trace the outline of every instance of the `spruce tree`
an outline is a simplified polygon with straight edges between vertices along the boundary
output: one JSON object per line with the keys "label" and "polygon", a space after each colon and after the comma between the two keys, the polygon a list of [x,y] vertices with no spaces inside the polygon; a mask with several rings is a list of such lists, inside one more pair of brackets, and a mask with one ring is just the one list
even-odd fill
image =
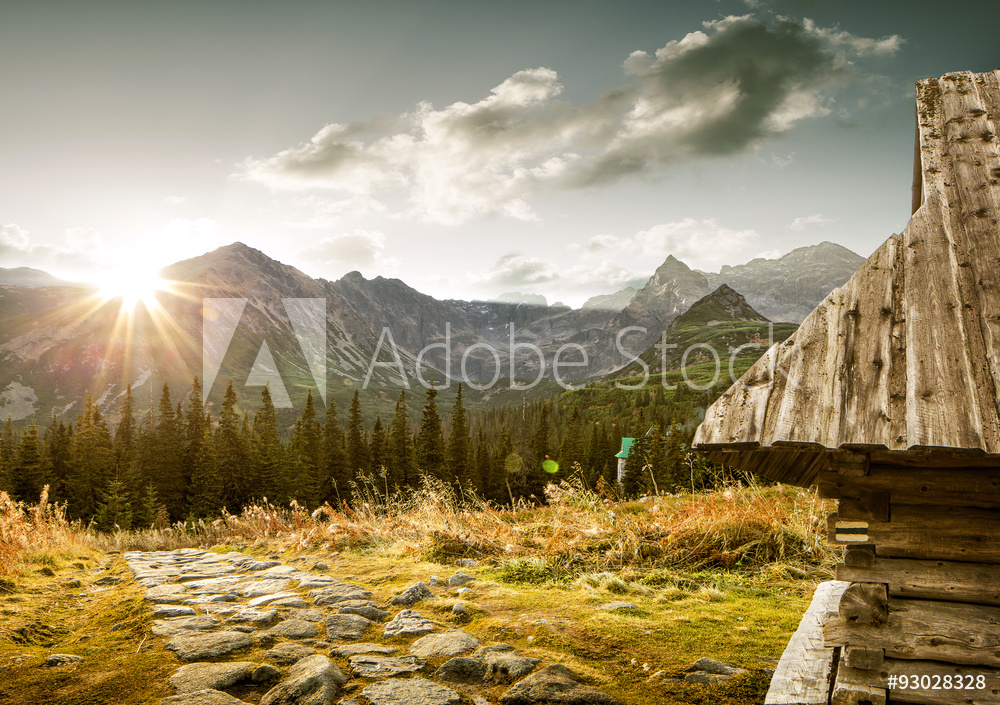
{"label": "spruce tree", "polygon": [[72,437],[71,428],[61,421],[56,421],[54,413],[50,425],[46,430],[44,436],[49,475],[48,482],[50,486],[49,497],[57,501],[66,501],[66,484],[72,470]]}
{"label": "spruce tree", "polygon": [[355,476],[350,470],[345,445],[344,434],[337,417],[337,407],[332,397],[328,403],[323,429],[322,459],[323,469],[322,474],[323,480],[320,487],[320,499],[336,507],[340,506],[342,502],[350,497],[350,482]]}
{"label": "spruce tree", "polygon": [[387,447],[385,431],[379,415],[377,416],[373,427],[370,448],[371,473],[376,477],[381,477],[387,475]]}
{"label": "spruce tree", "polygon": [[14,496],[19,500],[33,503],[38,501],[42,490],[47,481],[46,462],[36,423],[32,420],[22,433],[18,441],[12,472],[13,478]]}
{"label": "spruce tree", "polygon": [[478,490],[482,491],[482,478],[475,476],[470,467],[469,434],[468,420],[463,401],[463,387],[459,383],[455,404],[452,410],[447,453],[449,474],[458,484],[467,484],[472,483]]}
{"label": "spruce tree", "polygon": [[396,405],[389,436],[389,455],[390,464],[388,480],[391,487],[408,488],[416,487],[419,479],[415,465],[412,436],[409,427],[408,408],[405,396],[405,390],[401,390],[399,398]]}
{"label": "spruce tree", "polygon": [[[193,459],[188,508],[188,518],[201,518],[219,516],[224,503],[223,490],[215,449],[211,415],[207,412],[199,425],[203,435]],[[156,521],[155,510],[150,520]]]}
{"label": "spruce tree", "polygon": [[275,409],[268,385],[266,383],[261,392],[262,401],[260,409],[254,414],[252,428],[252,447],[254,474],[257,480],[255,494],[264,497],[277,504],[283,505],[288,502],[288,480],[285,469],[284,449],[278,433]]}
{"label": "spruce tree", "polygon": [[315,506],[318,502],[321,453],[321,429],[316,417],[313,399],[310,390],[307,395],[305,408],[296,423],[290,447],[291,473],[290,495],[300,504],[307,506]]}
{"label": "spruce tree", "polygon": [[251,493],[251,485],[249,451],[244,442],[244,437],[240,427],[241,419],[237,408],[237,397],[231,380],[229,379],[224,397],[219,421],[214,438],[214,449],[219,469],[222,498],[225,506],[230,512],[237,513],[248,503]]}
{"label": "spruce tree", "polygon": [[109,431],[97,406],[88,395],[83,414],[78,418],[71,446],[72,461],[66,484],[66,498],[68,502],[68,513],[75,518],[90,518],[96,513],[99,497],[112,478],[114,460],[112,440]]}
{"label": "spruce tree", "polygon": [[573,472],[578,466],[582,471],[585,452],[583,433],[583,421],[579,406],[574,406],[566,433],[560,451],[560,466],[568,472]]}
{"label": "spruce tree", "polygon": [[438,393],[434,387],[429,387],[426,391],[426,402],[423,410],[421,425],[415,440],[417,464],[421,472],[444,480],[445,447],[441,423],[435,400]]}
{"label": "spruce tree", "polygon": [[351,475],[356,476],[359,472],[367,470],[370,466],[368,455],[369,451],[362,419],[359,392],[355,390],[350,409],[350,414],[347,438],[347,456]]}
{"label": "spruce tree", "polygon": [[94,518],[97,529],[104,532],[109,532],[119,529],[123,531],[129,530],[132,525],[132,501],[129,496],[128,490],[124,482],[116,478],[109,481],[101,496],[96,514]]}
{"label": "spruce tree", "polygon": [[17,444],[12,417],[8,414],[0,439],[0,491],[4,491],[11,495],[15,494],[13,483],[13,469],[15,461]]}
{"label": "spruce tree", "polygon": [[138,501],[143,489],[137,471],[137,435],[138,431],[134,413],[134,401],[130,383],[126,388],[124,400],[122,404],[120,420],[115,430],[113,445],[113,471],[116,477],[121,478],[129,495],[133,500]]}
{"label": "spruce tree", "polygon": [[158,495],[166,507],[171,519],[175,521],[184,518],[187,512],[186,502],[188,489],[184,479],[183,466],[183,442],[180,422],[177,418],[175,409],[172,403],[168,384],[164,383],[153,428],[143,455],[144,477],[153,480]]}

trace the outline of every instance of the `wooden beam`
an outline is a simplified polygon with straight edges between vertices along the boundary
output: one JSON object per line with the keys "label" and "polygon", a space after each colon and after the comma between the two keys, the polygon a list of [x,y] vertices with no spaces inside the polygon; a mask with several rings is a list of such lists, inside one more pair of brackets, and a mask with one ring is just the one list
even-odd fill
{"label": "wooden beam", "polygon": [[[988,668],[964,666],[928,661],[886,659],[879,669],[868,671],[853,669],[845,664],[842,659],[838,667],[838,675],[843,674],[848,681],[863,681],[874,687],[887,689],[891,703],[912,703],[920,705],[1000,705],[1000,671]],[[945,683],[955,684],[958,678],[962,679],[962,688],[944,688]],[[890,675],[896,677],[894,688],[888,688]],[[978,676],[983,676],[981,688],[976,687]],[[902,676],[906,676],[906,688],[900,687]],[[908,687],[912,682],[916,687]],[[971,683],[971,688],[964,688]]]}
{"label": "wooden beam", "polygon": [[875,680],[865,671],[856,671],[849,668],[838,666],[830,697],[830,705],[886,705],[887,699],[887,693],[885,688],[874,685]]}
{"label": "wooden beam", "polygon": [[941,661],[960,664],[1000,667],[1000,607],[925,600],[906,600],[890,598],[888,602],[889,612],[887,623],[878,626],[846,621],[838,614],[825,621],[823,629],[826,646],[860,646],[872,649],[884,649],[886,658]]}
{"label": "wooden beam", "polygon": [[[992,564],[876,557],[873,552],[871,565],[863,565],[864,561],[857,558],[860,554],[854,552],[868,548],[864,546],[851,546],[845,555],[845,564],[837,566],[837,579],[855,582],[883,582],[887,584],[889,596],[900,598],[916,598],[988,605],[1000,605],[1000,566]],[[848,563],[848,556],[852,557],[853,565]]]}
{"label": "wooden beam", "polygon": [[857,478],[867,476],[869,469],[869,459],[867,454],[853,452],[844,450],[835,454],[832,465],[834,472],[846,477]]}
{"label": "wooden beam", "polygon": [[803,616],[796,631],[792,636],[775,670],[765,701],[765,705],[828,705],[834,649],[823,644],[823,622],[830,617],[836,615],[841,596],[850,584],[840,581],[826,581],[818,586],[809,607]]}
{"label": "wooden beam", "polygon": [[818,473],[815,481],[819,489],[820,497],[833,499],[860,498],[861,492],[890,492],[895,503],[965,506],[987,508],[1000,507],[1000,467],[985,467],[963,468],[934,465],[923,467],[906,467],[879,465],[874,463],[870,466],[868,474],[862,477],[851,477],[830,471]]}
{"label": "wooden beam", "polygon": [[885,584],[857,582],[850,585],[842,595],[838,610],[840,618],[849,623],[862,624],[877,626],[885,623],[888,618],[888,602]]}
{"label": "wooden beam", "polygon": [[890,492],[875,492],[862,490],[857,498],[843,498],[838,501],[838,515],[845,519],[885,522],[890,521]]}
{"label": "wooden beam", "polygon": [[[874,546],[864,545],[851,545],[845,546],[844,555],[844,565],[852,567],[863,568],[870,568],[874,566],[876,559]],[[845,580],[852,582],[876,582],[870,578],[854,580],[856,579],[842,578],[838,577],[838,579]]]}
{"label": "wooden beam", "polygon": [[878,649],[861,646],[852,646],[848,645],[841,649],[841,663],[851,668],[869,671],[881,669],[884,660],[884,653],[882,649]]}
{"label": "wooden beam", "polygon": [[1000,563],[1000,543],[995,537],[1000,535],[1000,510],[963,507],[924,506],[892,503],[890,510],[892,521],[886,522],[845,520],[834,513],[828,520],[829,537],[832,542],[842,544],[867,544],[877,546],[877,556],[989,563]]}

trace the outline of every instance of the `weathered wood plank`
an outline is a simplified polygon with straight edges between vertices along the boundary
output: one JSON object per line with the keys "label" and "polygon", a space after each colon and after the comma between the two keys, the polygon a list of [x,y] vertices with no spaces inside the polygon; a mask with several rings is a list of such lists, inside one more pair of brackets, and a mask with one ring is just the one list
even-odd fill
{"label": "weathered wood plank", "polygon": [[887,699],[886,689],[873,684],[873,680],[866,672],[838,666],[830,696],[830,705],[886,705]]}
{"label": "weathered wood plank", "polygon": [[823,622],[831,616],[836,615],[840,597],[849,584],[841,581],[827,581],[818,586],[810,605],[803,616],[796,631],[792,636],[775,670],[765,701],[765,705],[827,705],[829,696],[834,649],[823,644]]}
{"label": "weathered wood plank", "polygon": [[843,498],[838,501],[838,515],[844,519],[885,522],[890,521],[890,492],[874,492],[862,490],[857,498]]}
{"label": "weathered wood plank", "polygon": [[852,646],[848,645],[841,649],[841,663],[851,668],[869,671],[870,670],[877,670],[881,668],[884,661],[884,653],[882,649],[859,646]]}
{"label": "weathered wood plank", "polygon": [[[870,683],[874,687],[887,689],[891,703],[913,703],[917,705],[1000,705],[1000,671],[979,666],[962,666],[930,661],[885,659],[880,669],[865,671],[851,668],[841,661],[838,667],[838,674],[843,671],[846,679]],[[923,681],[929,687],[899,687],[901,676],[907,676],[907,686],[913,681],[919,686]],[[971,683],[971,688],[943,687],[946,682],[953,686],[960,677],[963,686]],[[897,687],[889,688],[889,676],[894,676]],[[982,688],[977,687],[977,676],[983,676]]]}
{"label": "weathered wood plank", "polygon": [[1000,667],[1000,611],[998,607],[923,600],[906,600],[889,598],[889,617],[885,624],[877,626],[849,622],[836,615],[826,621],[823,628],[826,646],[861,646],[874,649],[884,649],[886,658],[943,661],[958,664]]}
{"label": "weathered wood plank", "polygon": [[853,565],[847,562],[846,557],[863,547],[849,547],[843,565],[837,565],[837,579],[855,582],[885,582],[888,586],[888,593],[890,597],[927,599],[990,605],[1000,605],[1000,565],[992,564],[876,557],[873,553],[871,565],[862,565],[863,561],[855,561]]}
{"label": "weathered wood plank", "polygon": [[978,507],[983,508],[1000,507],[1000,467],[985,467],[957,468],[928,463],[928,467],[893,467],[872,463],[868,475],[858,478],[848,478],[833,472],[820,472],[815,480],[822,498],[858,499],[866,492],[877,493],[881,492],[890,493],[893,501],[900,504],[928,504]]}
{"label": "weathered wood plank", "polygon": [[877,556],[989,563],[1000,563],[1000,541],[995,540],[1000,534],[1000,510],[976,508],[892,504],[890,510],[891,522],[869,522],[845,520],[834,514],[828,519],[829,537],[832,542],[843,544],[853,543],[875,545]]}
{"label": "weathered wood plank", "polygon": [[[874,546],[861,545],[859,546],[846,546],[844,553],[844,566],[860,568],[872,568],[875,564],[875,553]],[[867,578],[863,580],[849,580],[852,582],[874,582]],[[843,578],[838,577],[838,579],[847,579]]]}

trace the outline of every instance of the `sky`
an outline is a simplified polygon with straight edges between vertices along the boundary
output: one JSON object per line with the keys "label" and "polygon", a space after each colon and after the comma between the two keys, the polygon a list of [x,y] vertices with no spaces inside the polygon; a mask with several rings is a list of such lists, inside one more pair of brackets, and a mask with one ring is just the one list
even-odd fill
{"label": "sky", "polygon": [[240,240],[315,277],[336,280],[348,272],[395,277],[436,298],[491,298],[506,292],[538,293],[570,305],[641,282],[670,254],[706,272],[829,240],[867,256],[909,220],[914,136],[914,83],[957,70],[987,71],[1000,67],[1000,4],[986,3],[964,12],[942,12],[940,2],[777,0],[562,2],[281,2],[176,0],[166,3],[76,1],[0,2],[0,267],[33,266],[65,278],[103,283],[127,272],[145,272]]}

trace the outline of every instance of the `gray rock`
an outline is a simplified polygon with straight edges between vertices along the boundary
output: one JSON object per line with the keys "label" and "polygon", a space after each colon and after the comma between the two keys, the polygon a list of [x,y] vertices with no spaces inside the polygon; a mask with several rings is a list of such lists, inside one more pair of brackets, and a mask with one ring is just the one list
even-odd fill
{"label": "gray rock", "polygon": [[232,625],[226,627],[230,630],[250,634],[254,633],[257,629],[253,626],[247,625]]}
{"label": "gray rock", "polygon": [[487,652],[483,658],[486,680],[496,683],[512,683],[528,676],[535,668],[540,661],[537,659],[525,657],[512,652]]}
{"label": "gray rock", "polygon": [[360,694],[373,705],[457,705],[461,702],[459,694],[450,689],[419,677],[409,679],[394,679],[378,682],[366,687]]}
{"label": "gray rock", "polygon": [[331,654],[343,658],[347,658],[359,654],[379,654],[388,655],[397,652],[399,648],[372,643],[357,643],[335,647],[331,650]]}
{"label": "gray rock", "polygon": [[598,609],[609,611],[622,611],[637,610],[638,606],[631,602],[617,601],[607,603],[600,605]]}
{"label": "gray rock", "polygon": [[216,629],[220,624],[213,616],[195,616],[193,617],[181,617],[154,621],[151,629],[152,635],[167,638],[195,631],[208,631]]}
{"label": "gray rock", "polygon": [[227,624],[240,624],[260,628],[268,627],[276,622],[278,618],[277,610],[260,611],[253,609],[240,609],[225,620]]}
{"label": "gray rock", "polygon": [[419,639],[412,644],[409,651],[413,655],[425,658],[437,658],[459,656],[475,651],[480,645],[479,640],[462,631],[449,631],[438,634],[429,634]]}
{"label": "gray rock", "polygon": [[470,592],[471,592],[471,588],[463,587],[456,589],[456,593],[460,596],[464,595]]}
{"label": "gray rock", "polygon": [[470,657],[454,657],[444,663],[434,674],[435,679],[459,684],[476,685],[483,684],[486,680],[486,668],[482,660]]}
{"label": "gray rock", "polygon": [[309,639],[317,637],[319,633],[315,623],[298,619],[289,619],[281,622],[269,630],[271,634],[291,639]]}
{"label": "gray rock", "polygon": [[84,658],[78,655],[62,654],[55,653],[48,656],[42,665],[49,667],[53,667],[83,662]]}
{"label": "gray rock", "polygon": [[436,576],[431,576],[431,578],[427,581],[427,585],[431,587],[437,587],[443,584],[442,580]]}
{"label": "gray rock", "polygon": [[115,576],[105,576],[93,582],[92,585],[97,586],[102,586],[113,585],[120,582],[120,578]]}
{"label": "gray rock", "polygon": [[208,689],[194,692],[167,697],[159,701],[158,705],[246,705],[245,701],[236,698],[221,691]]}
{"label": "gray rock", "polygon": [[343,606],[338,609],[338,614],[350,614],[359,615],[373,622],[380,622],[389,616],[389,612],[380,609],[376,606]]}
{"label": "gray rock", "polygon": [[257,561],[249,558],[238,565],[243,571],[254,572],[268,569],[282,564],[280,560]]}
{"label": "gray rock", "polygon": [[701,658],[685,670],[690,673],[700,671],[711,674],[734,676],[748,674],[748,670],[708,658]]}
{"label": "gray rock", "polygon": [[409,607],[427,598],[433,597],[433,594],[425,583],[418,582],[408,588],[402,593],[394,597],[390,601],[389,605],[400,605]]}
{"label": "gray rock", "polygon": [[330,576],[304,574],[296,579],[300,580],[297,586],[301,589],[313,589],[326,587],[335,584],[339,582]]}
{"label": "gray rock", "polygon": [[168,583],[151,587],[145,591],[144,596],[145,599],[154,603],[179,602],[186,598],[186,588],[182,585],[174,583]]}
{"label": "gray rock", "polygon": [[327,639],[332,640],[357,640],[372,626],[373,622],[360,615],[348,614],[339,614],[328,617],[326,621],[326,631]]}
{"label": "gray rock", "polygon": [[153,609],[153,615],[160,618],[167,617],[194,616],[196,613],[194,609],[190,607],[165,604],[157,604]]}
{"label": "gray rock", "polygon": [[423,617],[417,612],[413,610],[403,610],[394,617],[390,622],[386,624],[383,633],[383,637],[402,636],[417,636],[427,634],[434,631],[434,625]]}
{"label": "gray rock", "polygon": [[270,596],[285,592],[287,588],[291,585],[291,580],[285,579],[267,579],[252,583],[242,589],[241,593],[244,597],[251,598],[255,598],[265,596]]}
{"label": "gray rock", "polygon": [[354,677],[375,678],[390,677],[419,671],[427,664],[426,660],[412,656],[406,656],[398,658],[371,654],[362,654],[349,657],[349,661]]}
{"label": "gray rock", "polygon": [[475,577],[461,572],[457,572],[448,579],[448,586],[453,587],[459,587],[477,579]]}
{"label": "gray rock", "polygon": [[264,657],[268,660],[280,665],[290,665],[295,663],[303,658],[314,655],[318,653],[313,649],[301,644],[291,643],[282,643],[275,646],[264,653]]}
{"label": "gray rock", "polygon": [[310,598],[313,598],[314,604],[318,606],[329,604],[334,604],[350,600],[368,600],[372,597],[372,593],[364,589],[359,586],[347,584],[335,584],[330,586],[311,590],[307,593]]}
{"label": "gray rock", "polygon": [[231,631],[220,631],[222,632],[186,633],[175,636],[166,643],[165,648],[175,652],[182,661],[197,661],[219,657],[237,650],[250,647],[252,642],[247,634]]}
{"label": "gray rock", "polygon": [[309,608],[309,603],[297,596],[295,597],[288,597],[275,600],[270,602],[270,606],[276,608]]}
{"label": "gray rock", "polygon": [[464,567],[469,568],[476,567],[481,563],[477,560],[473,559],[463,558],[464,559],[459,559],[454,563],[460,567]]}
{"label": "gray rock", "polygon": [[455,603],[452,608],[452,612],[457,615],[463,615],[467,613],[468,609],[466,605],[462,603]]}
{"label": "gray rock", "polygon": [[250,600],[247,603],[248,607],[255,608],[268,603],[289,598],[298,598],[298,594],[291,591],[285,591],[267,595],[263,595]]}
{"label": "gray rock", "polygon": [[251,681],[256,684],[270,685],[280,680],[281,676],[281,671],[277,668],[269,664],[261,664],[255,668],[251,674]]}
{"label": "gray rock", "polygon": [[313,569],[319,571],[329,571],[329,565],[319,562],[318,562],[313,565]]}
{"label": "gray rock", "polygon": [[256,664],[248,662],[233,662],[229,663],[193,663],[182,666],[168,679],[168,684],[174,688],[180,693],[190,693],[206,689],[223,690],[241,682],[249,679]]}
{"label": "gray rock", "polygon": [[711,673],[703,671],[697,671],[695,672],[687,673],[684,678],[685,682],[707,685],[720,685],[731,681],[736,677],[733,675]]}
{"label": "gray rock", "polygon": [[301,659],[291,667],[285,679],[268,691],[261,700],[261,705],[330,705],[347,679],[334,662],[325,656],[318,654]]}
{"label": "gray rock", "polygon": [[327,613],[320,609],[303,609],[298,608],[294,609],[290,609],[286,612],[289,619],[297,619],[312,622],[318,622],[323,620],[327,615]]}
{"label": "gray rock", "polygon": [[564,666],[557,664],[549,666],[519,682],[503,694],[500,699],[501,705],[534,705],[540,703],[548,703],[562,705],[621,705],[620,701],[594,687],[585,685],[578,676]]}
{"label": "gray rock", "polygon": [[494,653],[509,653],[516,652],[516,649],[510,645],[501,643],[480,647],[473,655],[478,658],[484,658],[487,654]]}

